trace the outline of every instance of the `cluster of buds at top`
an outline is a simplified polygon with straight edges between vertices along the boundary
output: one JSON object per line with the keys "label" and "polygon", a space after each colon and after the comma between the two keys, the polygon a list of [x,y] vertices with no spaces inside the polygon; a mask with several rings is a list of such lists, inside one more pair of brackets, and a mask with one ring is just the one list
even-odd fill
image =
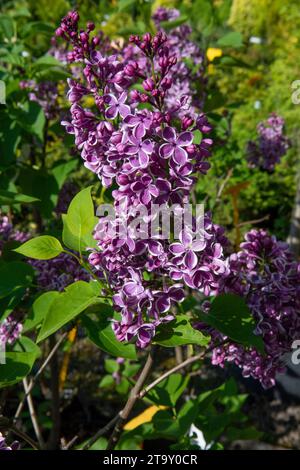
{"label": "cluster of buds at top", "polygon": [[95,28],[94,22],[88,22],[86,26],[86,30],[78,30],[79,14],[75,11],[71,11],[64,17],[62,21],[60,26],[56,30],[56,36],[61,37],[71,43],[73,47],[73,50],[67,54],[69,62],[74,62],[82,59],[88,54],[99,44],[101,40],[101,36],[96,36],[90,39],[90,34]]}

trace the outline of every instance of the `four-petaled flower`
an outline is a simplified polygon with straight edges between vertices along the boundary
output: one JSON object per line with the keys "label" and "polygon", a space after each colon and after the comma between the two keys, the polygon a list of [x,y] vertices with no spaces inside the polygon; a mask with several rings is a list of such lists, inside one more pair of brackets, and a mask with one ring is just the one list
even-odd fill
{"label": "four-petaled flower", "polygon": [[159,152],[161,157],[166,159],[171,157],[173,161],[177,164],[181,166],[187,162],[188,158],[188,154],[185,148],[193,143],[193,134],[190,132],[182,132],[177,137],[176,131],[171,127],[166,127],[163,131],[162,135],[164,139],[167,143],[160,146]]}
{"label": "four-petaled flower", "polygon": [[136,138],[140,139],[145,136],[147,130],[149,130],[151,126],[153,119],[150,113],[146,114],[147,113],[137,113],[136,115],[132,115],[132,114],[127,115],[124,121],[128,126],[129,127],[133,129],[133,133]]}
{"label": "four-petaled flower", "polygon": [[131,156],[130,163],[133,168],[146,168],[149,163],[149,157],[152,153],[154,148],[154,144],[148,139],[143,141],[137,138],[133,135],[128,135],[128,144],[124,148],[124,153]]}
{"label": "four-petaled flower", "polygon": [[108,106],[105,111],[105,117],[108,119],[114,119],[116,118],[118,114],[123,118],[125,118],[130,112],[130,106],[125,104],[127,97],[127,96],[126,92],[122,92],[118,97],[112,94],[108,94],[104,96],[105,103],[109,105]]}
{"label": "four-petaled flower", "polygon": [[193,235],[186,230],[182,230],[179,235],[180,243],[174,243],[170,245],[170,250],[175,256],[179,256],[182,260],[184,264],[187,269],[192,270],[197,266],[198,260],[196,253],[205,249],[206,243],[204,239],[197,239],[193,240]]}

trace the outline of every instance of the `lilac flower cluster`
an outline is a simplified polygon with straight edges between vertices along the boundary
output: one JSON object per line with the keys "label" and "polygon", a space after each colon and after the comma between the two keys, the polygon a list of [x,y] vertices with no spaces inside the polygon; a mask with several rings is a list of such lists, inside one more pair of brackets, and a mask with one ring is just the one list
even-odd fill
{"label": "lilac flower cluster", "polygon": [[[211,129],[204,114],[195,115],[195,110],[187,106],[180,116],[167,104],[167,96],[173,85],[173,70],[177,70],[178,60],[164,32],[160,31],[153,37],[148,33],[141,38],[135,35],[130,38],[131,46],[123,49],[121,54],[104,55],[90,35],[93,27],[89,24],[86,31],[78,31],[79,15],[71,11],[62,21],[56,33],[72,44],[74,61],[82,62],[84,81],[69,80],[68,98],[71,103],[71,122],[63,122],[67,131],[75,136],[75,142],[85,162],[85,166],[98,175],[104,186],[117,185],[112,193],[117,217],[113,223],[119,227],[130,223],[141,205],[146,206],[148,218],[153,204],[171,205],[175,203],[182,205],[187,201],[198,172],[205,174],[209,167],[208,159],[212,142],[206,135]],[[226,242],[222,229],[211,222],[210,215],[206,214],[203,221],[203,241],[195,243],[188,228],[181,232],[180,243],[160,239],[159,234],[153,239],[146,230],[146,236],[136,239],[128,229],[125,237],[110,235],[101,219],[94,233],[100,250],[90,254],[90,263],[105,275],[112,290],[115,309],[121,313],[121,321],[113,320],[113,329],[119,341],[128,341],[135,339],[138,347],[144,348],[150,343],[158,326],[173,319],[172,307],[184,299],[183,285],[198,289],[207,295],[218,292],[218,286],[227,269],[222,248]],[[83,104],[86,96],[94,99],[94,107],[87,109]],[[199,144],[194,144],[194,133],[198,129],[204,136]],[[182,102],[173,108],[177,110],[182,107]],[[182,100],[187,104],[190,96]]]}
{"label": "lilac flower cluster", "polygon": [[38,83],[34,80],[30,80],[26,81],[21,81],[19,85],[21,89],[29,90],[28,96],[30,101],[37,102],[42,108],[47,119],[54,119],[57,117],[59,108],[58,103],[58,88],[57,83],[50,81],[43,81]]}
{"label": "lilac flower cluster", "polygon": [[256,141],[249,141],[247,145],[247,157],[250,167],[253,168],[257,167],[270,172],[274,170],[275,165],[280,162],[281,158],[285,155],[289,146],[289,142],[287,138],[284,134],[284,119],[274,113],[267,119],[267,121],[259,123],[257,127],[258,137]]}
{"label": "lilac flower cluster", "polygon": [[[241,245],[241,251],[231,255],[228,259],[228,268],[230,273],[224,280],[223,292],[230,292],[244,297],[255,320],[256,326],[255,333],[262,337],[266,355],[261,355],[254,348],[246,349],[240,345],[229,343],[215,349],[213,353],[212,363],[224,367],[226,362],[233,362],[241,368],[245,378],[250,376],[261,381],[262,385],[266,388],[274,385],[276,373],[282,371],[284,355],[291,352],[291,346],[294,340],[300,338],[300,263],[294,261],[287,244],[279,241],[264,230],[251,230],[245,237],[245,241]],[[218,332],[212,332],[213,341],[218,342],[223,338]]]}
{"label": "lilac flower cluster", "polygon": [[12,224],[9,220],[8,216],[0,212],[0,256],[3,249],[4,244],[9,240],[13,240],[21,242],[25,242],[28,238],[26,234],[18,230],[13,229],[13,225]]}
{"label": "lilac flower cluster", "polygon": [[11,315],[4,320],[5,321],[0,322],[0,345],[4,346],[7,344],[12,345],[19,337],[22,331],[22,324],[19,322],[13,319]]}
{"label": "lilac flower cluster", "polygon": [[36,270],[38,286],[40,290],[55,290],[62,291],[70,284],[79,280],[88,281],[90,280],[90,274],[79,265],[75,258],[68,254],[63,253],[53,259],[44,261],[42,260],[29,260],[29,262],[34,268]]}
{"label": "lilac flower cluster", "polygon": [[5,451],[18,450],[19,448],[19,442],[15,441],[11,444],[9,445],[7,444],[6,439],[2,434],[0,431],[0,451]]}
{"label": "lilac flower cluster", "polygon": [[[57,290],[61,291],[70,284],[78,280],[82,280],[86,281],[90,280],[90,275],[78,263],[75,258],[70,255],[63,253],[57,257],[46,261],[29,259],[27,263],[31,264],[36,271],[38,288],[41,290]],[[3,247],[6,242],[13,240],[24,242],[30,237],[30,233],[25,233],[15,229],[6,215],[2,214],[0,217],[0,255]]]}

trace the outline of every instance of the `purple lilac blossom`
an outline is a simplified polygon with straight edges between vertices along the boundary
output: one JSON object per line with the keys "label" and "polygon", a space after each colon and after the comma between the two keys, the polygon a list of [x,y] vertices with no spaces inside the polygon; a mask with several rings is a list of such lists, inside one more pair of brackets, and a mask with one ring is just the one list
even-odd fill
{"label": "purple lilac blossom", "polygon": [[49,81],[43,81],[38,83],[34,80],[27,81],[20,81],[20,88],[23,89],[28,90],[28,96],[30,101],[37,102],[42,108],[47,119],[54,119],[57,117],[59,108],[58,103],[58,90],[57,83]]}
{"label": "purple lilac blossom", "polygon": [[[212,364],[224,367],[227,362],[232,362],[241,368],[243,376],[258,379],[266,389],[275,384],[276,373],[283,371],[285,355],[291,352],[291,347],[294,340],[300,338],[300,263],[294,260],[287,244],[279,241],[264,230],[253,230],[245,235],[245,240],[241,245],[241,250],[237,253],[232,254],[227,261],[230,274],[224,280],[222,292],[236,294],[245,298],[256,324],[255,333],[261,336],[264,343],[265,355],[260,354],[253,348],[247,348],[230,342],[213,350]],[[212,344],[217,343],[225,339],[221,334],[214,330],[208,330],[212,337]]]}
{"label": "purple lilac blossom", "polygon": [[13,319],[11,315],[4,320],[5,321],[0,322],[0,345],[4,345],[5,346],[7,344],[12,345],[19,337],[22,331],[22,324],[19,322]]}
{"label": "purple lilac blossom", "polygon": [[[189,234],[185,234],[184,241],[187,255],[175,254],[170,250],[171,240],[152,239],[147,228],[137,240],[130,228],[125,235],[120,236],[120,229],[133,220],[140,205],[146,206],[147,212],[146,218],[150,217],[151,205],[161,203],[169,205],[175,202],[182,205],[187,202],[197,174],[208,172],[211,142],[207,135],[211,129],[204,114],[195,114],[195,109],[189,108],[188,97],[183,99],[186,105],[184,115],[178,120],[178,114],[171,111],[165,97],[173,84],[172,76],[180,59],[172,49],[165,33],[160,30],[154,37],[147,33],[143,37],[131,36],[129,45],[122,49],[119,54],[106,54],[89,38],[89,31],[78,32],[79,15],[71,11],[62,21],[56,33],[73,46],[73,60],[82,63],[83,69],[82,80],[70,79],[68,95],[71,105],[71,122],[62,122],[68,133],[74,134],[76,146],[80,151],[86,167],[97,174],[104,186],[117,185],[112,193],[117,219],[109,223],[100,219],[94,233],[100,250],[90,254],[90,262],[94,268],[104,274],[113,292],[114,308],[121,313],[121,320],[113,320],[112,327],[119,342],[135,340],[137,347],[146,348],[155,335],[158,326],[173,319],[172,307],[185,299],[184,286],[196,288],[206,295],[217,293],[222,278],[227,271],[223,249],[227,243],[223,229],[212,223],[210,214],[206,214],[203,221],[204,230],[202,243],[188,245]],[[204,136],[200,144],[193,144],[193,134],[194,130],[200,130]],[[84,108],[83,100],[86,95],[94,99],[94,107]],[[135,83],[142,85],[144,92],[136,90],[130,91]]]}
{"label": "purple lilac blossom", "polygon": [[7,444],[6,439],[0,431],[0,451],[5,451],[18,450],[20,446],[18,441],[15,441],[13,442],[9,445]]}
{"label": "purple lilac blossom", "polygon": [[284,134],[284,119],[274,113],[267,119],[268,120],[258,124],[257,129],[258,136],[256,141],[249,141],[247,145],[247,157],[250,168],[260,168],[267,171],[272,172],[276,164],[280,162],[281,158],[285,155],[289,147],[289,142],[287,138]]}
{"label": "purple lilac blossom", "polygon": [[[70,255],[64,253],[54,258],[46,261],[40,260],[28,259],[28,263],[31,264],[36,271],[38,288],[40,290],[57,290],[62,291],[65,287],[74,282],[79,280],[90,281],[90,274],[80,266],[76,260]],[[7,215],[0,214],[0,255],[3,247],[6,242],[14,240],[20,242],[24,242],[30,238],[30,234],[15,229],[12,223],[10,223]]]}

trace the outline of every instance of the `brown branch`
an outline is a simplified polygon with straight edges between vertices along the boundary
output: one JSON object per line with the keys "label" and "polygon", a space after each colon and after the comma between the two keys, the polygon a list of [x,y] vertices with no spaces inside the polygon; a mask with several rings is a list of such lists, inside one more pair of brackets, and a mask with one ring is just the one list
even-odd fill
{"label": "brown branch", "polygon": [[[51,397],[51,406],[52,426],[49,439],[47,443],[47,450],[55,450],[60,448],[60,428],[61,424],[60,411],[60,402],[59,379],[59,366],[58,362],[57,351],[52,357],[50,364],[50,371],[51,375],[50,379]],[[49,337],[49,339],[52,350],[55,346],[55,335]]]}
{"label": "brown branch", "polygon": [[160,376],[150,384],[142,390],[139,394],[139,398],[141,399],[152,389],[161,382],[173,374],[195,362],[202,359],[209,353],[214,349],[223,345],[228,342],[228,338],[218,344],[212,346],[196,355],[190,357],[186,359],[186,360],[167,371]]}
{"label": "brown branch", "polygon": [[146,362],[142,370],[136,383],[132,389],[129,396],[126,404],[122,411],[120,412],[114,429],[108,443],[107,450],[113,450],[118,442],[120,438],[124,425],[128,419],[131,412],[136,402],[139,398],[140,392],[151,370],[153,363],[153,350],[151,350],[148,355]]}
{"label": "brown branch", "polygon": [[257,224],[264,221],[269,219],[271,217],[268,215],[265,216],[260,218],[242,222],[238,224],[238,227],[240,227],[251,224],[249,225]]}
{"label": "brown branch", "polygon": [[117,415],[102,428],[88,441],[88,443],[83,446],[82,450],[87,450],[103,435],[107,432],[115,425],[118,420],[120,416],[120,411]]}
{"label": "brown branch", "polygon": [[23,378],[23,385],[25,393],[27,397],[27,402],[31,420],[32,422],[33,428],[35,432],[40,448],[43,449],[45,444],[44,441],[38,421],[33,402],[30,392],[28,394],[28,387],[29,387],[28,383],[27,378]]}
{"label": "brown branch", "polygon": [[41,366],[35,375],[31,380],[28,386],[27,391],[24,396],[19,405],[15,414],[14,421],[14,423],[18,420],[23,408],[28,395],[30,394],[37,380],[43,371],[47,366],[56,352],[59,347],[67,335],[67,331],[66,333],[64,333],[56,344],[50,352],[46,359]]}

